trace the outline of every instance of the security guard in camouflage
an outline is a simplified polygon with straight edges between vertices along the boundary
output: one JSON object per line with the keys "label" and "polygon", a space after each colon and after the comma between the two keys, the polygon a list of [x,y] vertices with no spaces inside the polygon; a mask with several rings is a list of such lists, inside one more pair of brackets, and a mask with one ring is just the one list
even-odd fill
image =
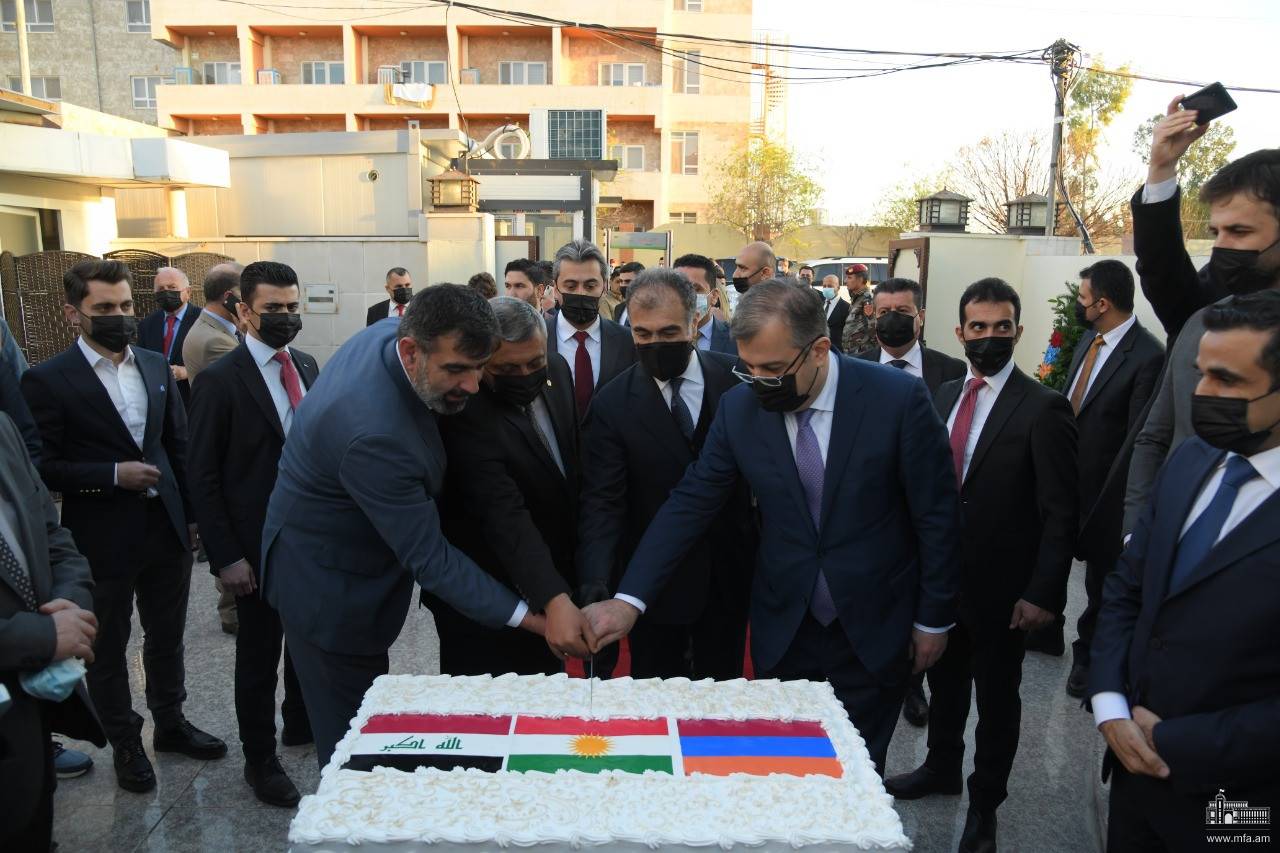
{"label": "security guard in camouflage", "polygon": [[853,264],[846,267],[844,279],[850,298],[850,308],[841,343],[841,349],[846,356],[855,357],[877,345],[875,334],[873,316],[873,293],[868,280],[868,268],[862,264]]}

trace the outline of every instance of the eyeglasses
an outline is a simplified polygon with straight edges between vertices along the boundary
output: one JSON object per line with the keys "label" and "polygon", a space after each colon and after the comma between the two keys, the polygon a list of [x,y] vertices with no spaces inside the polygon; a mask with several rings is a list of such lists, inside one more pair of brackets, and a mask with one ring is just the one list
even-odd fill
{"label": "eyeglasses", "polygon": [[732,369],[733,374],[742,382],[749,385],[759,385],[766,388],[775,388],[780,387],[784,379],[796,364],[801,361],[814,344],[824,336],[819,336],[808,343],[787,366],[780,376],[758,376],[741,370],[736,367]]}

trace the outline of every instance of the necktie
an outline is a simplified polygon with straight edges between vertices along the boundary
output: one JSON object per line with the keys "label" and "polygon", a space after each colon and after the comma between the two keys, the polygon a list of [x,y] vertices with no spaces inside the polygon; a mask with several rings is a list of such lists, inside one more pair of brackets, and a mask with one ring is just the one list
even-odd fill
{"label": "necktie", "polygon": [[893,359],[888,363],[896,368],[905,370],[909,365],[908,361],[901,359]]}
{"label": "necktie", "polygon": [[579,421],[584,418],[593,394],[594,379],[591,360],[585,344],[588,334],[583,331],[576,331],[572,338],[577,342],[574,371],[574,394]]}
{"label": "necktie", "polygon": [[680,431],[688,442],[692,442],[695,428],[691,413],[681,395],[680,390],[684,382],[684,377],[678,377],[670,381],[671,402],[670,406],[672,415]]}
{"label": "necktie", "polygon": [[10,583],[18,592],[27,608],[33,611],[37,609],[36,597],[29,574],[17,557],[5,536],[0,535],[0,572],[9,579]]}
{"label": "necktie", "polygon": [[[810,514],[816,528],[820,527],[822,498],[825,472],[819,443],[810,423],[814,412],[811,408],[796,413],[797,429],[795,448],[795,462]],[[819,568],[812,593],[810,604],[810,611],[816,620],[825,627],[831,624],[838,615],[824,572]]]}
{"label": "necktie", "polygon": [[536,436],[548,455],[554,462],[556,458],[552,450],[552,446],[548,437],[539,424],[537,419],[534,414],[532,404],[522,407],[522,410],[529,421]]}
{"label": "necktie", "polygon": [[285,351],[280,351],[273,356],[273,360],[281,365],[281,380],[288,397],[291,410],[296,410],[303,397],[299,374],[289,354]]}
{"label": "necktie", "polygon": [[405,305],[401,304],[397,304],[396,308],[397,312],[397,316],[403,317]]}
{"label": "necktie", "polygon": [[963,483],[964,477],[965,453],[975,414],[978,391],[984,386],[985,380],[978,378],[971,378],[967,383],[951,430],[950,439],[958,486]]}
{"label": "necktie", "polygon": [[171,349],[174,337],[174,331],[177,321],[176,315],[168,315],[166,318],[166,326],[163,341],[163,353],[167,359],[170,355]]}
{"label": "necktie", "polygon": [[1070,401],[1074,412],[1078,414],[1086,392],[1092,372],[1101,348],[1106,344],[1102,335],[1097,335],[1091,343],[1086,354],[1078,375],[1075,386],[1072,390]]}
{"label": "necktie", "polygon": [[1219,539],[1223,526],[1231,511],[1241,486],[1260,476],[1247,458],[1236,455],[1229,460],[1221,483],[1209,504],[1201,514],[1191,525],[1179,543],[1170,579],[1169,591],[1173,592],[1179,589],[1195,568],[1203,562]]}

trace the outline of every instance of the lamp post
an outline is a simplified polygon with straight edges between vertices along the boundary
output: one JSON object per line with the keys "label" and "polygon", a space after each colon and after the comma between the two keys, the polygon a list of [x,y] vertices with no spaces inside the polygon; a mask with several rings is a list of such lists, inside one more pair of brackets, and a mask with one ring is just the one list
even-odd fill
{"label": "lamp post", "polygon": [[972,199],[944,189],[918,200],[918,227],[920,231],[943,232],[965,232],[968,219],[968,207]]}
{"label": "lamp post", "polygon": [[478,179],[461,171],[450,169],[430,179],[432,187],[432,205],[434,212],[475,213],[478,208]]}
{"label": "lamp post", "polygon": [[1007,216],[1007,233],[1018,235],[1041,235],[1047,233],[1048,218],[1049,200],[1047,196],[1033,193],[1006,202]]}

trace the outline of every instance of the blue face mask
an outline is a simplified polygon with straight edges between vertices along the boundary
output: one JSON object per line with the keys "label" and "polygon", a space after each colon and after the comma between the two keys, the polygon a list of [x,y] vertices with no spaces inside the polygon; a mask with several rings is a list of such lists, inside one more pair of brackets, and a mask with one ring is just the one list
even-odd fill
{"label": "blue face mask", "polygon": [[824,300],[829,301],[835,298],[836,292],[834,288],[824,287],[821,290]]}
{"label": "blue face mask", "polygon": [[85,677],[86,667],[79,658],[67,658],[51,664],[38,672],[22,673],[19,678],[23,690],[33,697],[52,702],[60,702],[68,698],[75,687]]}
{"label": "blue face mask", "polygon": [[709,307],[709,296],[706,294],[696,294],[696,312],[699,317],[704,316],[708,313]]}

